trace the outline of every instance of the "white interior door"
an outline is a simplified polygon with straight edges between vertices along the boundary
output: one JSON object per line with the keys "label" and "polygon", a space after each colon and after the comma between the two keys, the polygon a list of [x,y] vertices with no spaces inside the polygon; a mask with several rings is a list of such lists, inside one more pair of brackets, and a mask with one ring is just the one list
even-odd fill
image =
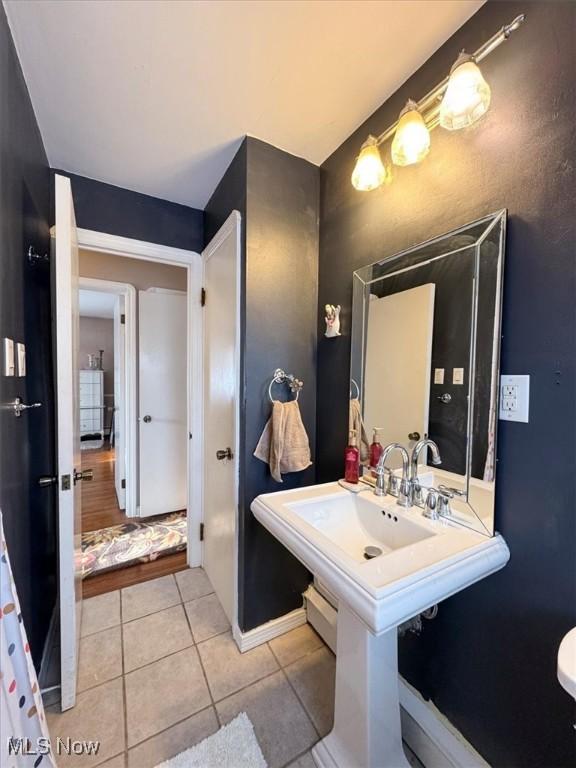
{"label": "white interior door", "polygon": [[114,416],[113,422],[115,459],[115,488],[119,506],[122,510],[126,509],[126,492],[125,488],[126,472],[126,437],[124,427],[125,423],[124,398],[126,383],[125,358],[125,297],[120,295],[116,297],[114,312]]}
{"label": "white interior door", "polygon": [[187,302],[185,293],[155,288],[139,292],[139,510],[141,516],[150,516],[186,509],[187,496]]}
{"label": "white interior door", "polygon": [[[364,395],[364,422],[370,433],[367,438],[372,439],[372,428],[381,427],[380,440],[383,446],[395,441],[405,446],[412,445],[408,435],[417,431],[423,438],[428,432],[431,360],[433,329],[435,284],[428,284],[370,301],[367,331]],[[400,466],[401,460],[397,454],[392,454],[388,463],[393,468]],[[420,461],[426,461],[423,453]]]}
{"label": "white interior door", "polygon": [[203,565],[230,622],[235,623],[236,596],[238,477],[239,320],[238,294],[240,262],[240,215],[234,212],[203,253],[204,281],[206,300],[203,319],[203,382],[204,496],[203,500],[204,524]]}
{"label": "white interior door", "polygon": [[81,477],[79,387],[78,365],[79,335],[78,287],[78,249],[75,219],[70,180],[65,177],[55,175],[55,208],[56,232],[53,244],[55,272],[57,423],[59,561],[59,591],[61,666],[61,706],[64,711],[74,706],[76,699],[77,672],[82,603],[81,568],[81,494],[79,481]]}

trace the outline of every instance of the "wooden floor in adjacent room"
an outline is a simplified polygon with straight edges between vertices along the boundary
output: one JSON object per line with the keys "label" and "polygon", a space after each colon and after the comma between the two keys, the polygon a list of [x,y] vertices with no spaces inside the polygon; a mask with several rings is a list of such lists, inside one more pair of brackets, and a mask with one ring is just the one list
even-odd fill
{"label": "wooden floor in adjacent room", "polygon": [[105,446],[98,449],[86,449],[81,452],[81,458],[82,470],[93,469],[93,481],[82,481],[82,533],[124,523],[129,519],[120,508],[118,504],[115,488],[114,470],[115,464],[115,450]]}
{"label": "wooden floor in adjacent room", "polygon": [[[105,446],[99,449],[85,449],[81,455],[82,470],[93,469],[93,481],[82,481],[82,533],[125,523],[130,520],[118,505],[115,488],[114,471],[115,451]],[[186,550],[159,557],[155,560],[99,573],[85,577],[83,581],[83,596],[87,598],[186,569],[187,567],[187,555]]]}

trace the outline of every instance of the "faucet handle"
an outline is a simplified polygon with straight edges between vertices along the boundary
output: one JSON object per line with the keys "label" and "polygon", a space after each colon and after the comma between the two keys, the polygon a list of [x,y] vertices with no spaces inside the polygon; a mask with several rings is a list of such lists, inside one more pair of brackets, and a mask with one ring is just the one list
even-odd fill
{"label": "faucet handle", "polygon": [[458,496],[462,497],[466,496],[466,491],[442,484],[440,484],[438,488],[441,493],[448,498],[453,498],[454,496]]}
{"label": "faucet handle", "polygon": [[438,499],[438,494],[436,490],[432,488],[430,488],[427,495],[423,513],[422,512],[423,516],[429,519],[434,520],[439,520]]}

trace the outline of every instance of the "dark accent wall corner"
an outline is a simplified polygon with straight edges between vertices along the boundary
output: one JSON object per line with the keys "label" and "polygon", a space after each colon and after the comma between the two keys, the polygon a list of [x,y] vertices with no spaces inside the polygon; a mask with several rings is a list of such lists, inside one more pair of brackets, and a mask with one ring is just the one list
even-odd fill
{"label": "dark accent wall corner", "polygon": [[[574,703],[556,679],[556,654],[563,635],[576,624],[576,517],[574,503],[575,431],[575,222],[574,207],[575,85],[574,31],[576,7],[573,3],[488,2],[322,165],[318,345],[318,482],[339,478],[346,439],[352,270],[505,207],[509,210],[503,313],[502,372],[531,375],[530,423],[499,424],[496,525],[511,549],[511,560],[503,570],[441,604],[437,620],[425,623],[421,637],[407,636],[400,643],[400,672],[442,711],[494,768],[556,768],[575,765]],[[462,47],[470,52],[519,13],[527,13],[526,24],[480,65],[492,89],[492,107],[485,117],[470,129],[453,133],[435,129],[428,158],[417,166],[397,169],[391,185],[369,194],[354,191],[349,180],[359,147],[369,133],[378,134],[394,121],[408,97],[419,98],[445,76]],[[321,338],[321,309],[326,302],[341,304],[343,337],[336,343]]]}
{"label": "dark accent wall corner", "polygon": [[56,531],[55,494],[52,488],[40,488],[37,481],[40,475],[53,475],[55,470],[51,336],[50,266],[47,262],[31,265],[26,256],[30,245],[40,256],[50,252],[50,176],[48,162],[4,11],[0,5],[0,283],[0,337],[7,337],[26,344],[27,377],[0,377],[0,402],[4,404],[20,396],[27,402],[41,401],[42,407],[29,412],[17,420],[9,410],[0,410],[0,505],[11,564],[34,663],[39,667],[56,597]]}
{"label": "dark accent wall corner", "polygon": [[200,252],[203,245],[203,211],[150,196],[70,173],[63,170],[56,170],[51,172],[70,177],[77,227],[168,246]]}
{"label": "dark accent wall corner", "polygon": [[319,169],[311,164],[248,136],[243,143],[206,208],[206,240],[210,239],[235,207],[243,218],[242,395],[243,409],[241,419],[239,569],[239,621],[241,629],[246,631],[302,605],[302,593],[311,579],[306,569],[256,521],[250,510],[251,501],[261,493],[314,483],[315,464],[306,471],[285,476],[281,487],[271,479],[268,467],[252,455],[270,412],[267,388],[275,368],[281,367],[305,381],[300,401],[303,420],[309,436],[313,458],[315,453],[316,371],[316,323],[319,221]]}

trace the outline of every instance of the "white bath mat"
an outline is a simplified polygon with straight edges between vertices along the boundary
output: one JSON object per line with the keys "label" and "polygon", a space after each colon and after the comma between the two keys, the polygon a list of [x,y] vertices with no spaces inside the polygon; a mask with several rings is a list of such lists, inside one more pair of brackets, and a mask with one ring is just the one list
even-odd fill
{"label": "white bath mat", "polygon": [[263,756],[255,734],[252,723],[246,713],[241,713],[236,718],[203,741],[170,759],[160,764],[155,768],[267,768],[267,764]]}

